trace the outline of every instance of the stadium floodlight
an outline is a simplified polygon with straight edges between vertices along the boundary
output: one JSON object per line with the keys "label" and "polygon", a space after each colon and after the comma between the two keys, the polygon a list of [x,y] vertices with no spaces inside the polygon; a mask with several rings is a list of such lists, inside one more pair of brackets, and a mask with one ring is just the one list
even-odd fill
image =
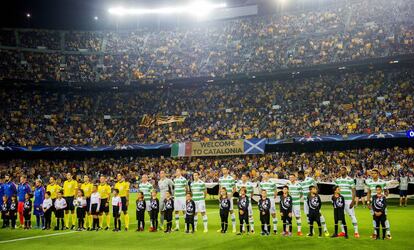
{"label": "stadium floodlight", "polygon": [[149,8],[133,8],[115,7],[108,9],[109,13],[116,16],[140,15],[157,14],[188,14],[193,15],[198,17],[202,17],[208,15],[212,10],[226,7],[226,3],[221,3],[215,4],[204,1],[197,1],[187,5],[171,7]]}

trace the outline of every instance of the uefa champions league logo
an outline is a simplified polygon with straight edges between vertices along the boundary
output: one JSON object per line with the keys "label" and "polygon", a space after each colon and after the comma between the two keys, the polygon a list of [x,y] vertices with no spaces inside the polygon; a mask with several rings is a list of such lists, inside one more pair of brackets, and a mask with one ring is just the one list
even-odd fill
{"label": "uefa champions league logo", "polygon": [[316,209],[318,207],[319,203],[317,197],[315,197],[311,199],[310,206],[311,204],[312,209]]}
{"label": "uefa champions league logo", "polygon": [[190,212],[193,210],[193,206],[191,202],[190,202],[188,203],[187,204],[187,211]]}
{"label": "uefa champions league logo", "polygon": [[339,197],[336,202],[337,206],[338,207],[342,207],[343,205],[343,201],[341,197]]}
{"label": "uefa champions league logo", "polygon": [[384,205],[383,198],[383,197],[376,199],[375,204],[375,208],[380,209],[382,209]]}

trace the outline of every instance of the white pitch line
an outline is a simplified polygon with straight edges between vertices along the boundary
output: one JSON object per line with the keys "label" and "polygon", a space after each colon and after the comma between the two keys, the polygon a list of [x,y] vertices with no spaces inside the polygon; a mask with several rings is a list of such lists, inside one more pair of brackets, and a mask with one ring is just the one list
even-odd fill
{"label": "white pitch line", "polygon": [[15,239],[10,240],[0,241],[0,244],[21,241],[32,239],[42,238],[54,236],[64,235],[66,234],[77,233],[77,231],[69,231],[71,232],[56,233],[44,235],[28,237]]}
{"label": "white pitch line", "polygon": [[[0,244],[9,243],[14,242],[27,240],[41,238],[49,237],[54,236],[64,235],[67,234],[76,233],[79,231],[69,231],[71,232],[56,233],[45,235],[35,236],[22,238],[14,239],[10,240],[0,241]],[[213,211],[211,212],[206,213],[208,214],[215,214],[219,212],[217,211]],[[135,225],[138,223],[130,223],[130,225]],[[145,221],[148,223],[149,223],[149,221]]]}

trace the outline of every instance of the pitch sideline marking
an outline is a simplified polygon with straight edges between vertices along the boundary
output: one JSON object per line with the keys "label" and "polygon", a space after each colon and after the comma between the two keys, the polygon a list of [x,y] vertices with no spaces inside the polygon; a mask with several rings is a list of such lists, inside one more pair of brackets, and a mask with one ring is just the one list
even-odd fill
{"label": "pitch sideline marking", "polygon": [[7,243],[15,242],[18,241],[22,241],[32,239],[42,238],[47,237],[63,235],[68,234],[77,233],[77,231],[69,231],[71,232],[56,233],[44,235],[34,236],[22,238],[19,238],[10,240],[0,241],[0,244]]}
{"label": "pitch sideline marking", "polygon": [[[73,233],[77,233],[79,231],[72,231],[68,232],[58,233],[44,235],[36,236],[27,237],[23,238],[14,239],[10,240],[0,241],[0,244],[8,243],[33,239],[48,237],[55,236],[64,235]],[[213,211],[206,214],[214,214],[218,213],[217,211]],[[138,223],[130,223],[130,225],[134,225]]]}

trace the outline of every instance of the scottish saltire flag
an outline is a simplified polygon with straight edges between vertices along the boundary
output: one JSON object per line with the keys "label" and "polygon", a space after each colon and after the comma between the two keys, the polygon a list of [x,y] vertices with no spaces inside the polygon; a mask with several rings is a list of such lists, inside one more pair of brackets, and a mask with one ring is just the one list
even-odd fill
{"label": "scottish saltire flag", "polygon": [[244,154],[264,154],[265,147],[267,140],[268,139],[260,139],[254,138],[256,139],[245,139],[244,142]]}

